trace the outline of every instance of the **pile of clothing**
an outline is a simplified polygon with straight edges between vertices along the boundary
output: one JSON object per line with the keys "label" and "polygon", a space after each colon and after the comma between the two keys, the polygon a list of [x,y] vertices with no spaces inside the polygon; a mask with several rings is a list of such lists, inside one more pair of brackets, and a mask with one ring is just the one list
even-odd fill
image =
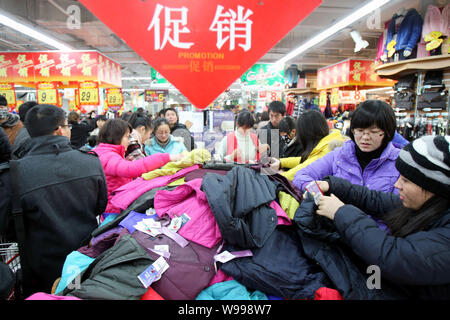
{"label": "pile of clothing", "polygon": [[[369,290],[366,285],[366,269],[340,240],[331,223],[314,214],[312,207],[299,206],[303,197],[290,181],[261,164],[248,165],[213,163],[207,151],[195,149],[185,159],[144,175],[123,186],[116,191],[111,201],[122,210],[120,214],[109,215],[93,233],[90,243],[67,256],[60,280],[54,292],[55,296],[82,299],[130,299],[205,300],[328,299],[386,299],[398,297],[385,286],[379,290]],[[286,212],[293,203],[297,209],[294,216],[289,217]],[[280,194],[286,201],[280,201]]]}

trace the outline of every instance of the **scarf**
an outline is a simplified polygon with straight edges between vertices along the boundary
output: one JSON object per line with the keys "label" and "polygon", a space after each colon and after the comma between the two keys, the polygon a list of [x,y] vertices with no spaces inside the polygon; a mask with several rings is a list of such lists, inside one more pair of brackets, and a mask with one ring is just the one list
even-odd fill
{"label": "scarf", "polygon": [[20,119],[19,115],[9,113],[6,121],[0,124],[0,126],[5,127],[13,127],[17,124]]}

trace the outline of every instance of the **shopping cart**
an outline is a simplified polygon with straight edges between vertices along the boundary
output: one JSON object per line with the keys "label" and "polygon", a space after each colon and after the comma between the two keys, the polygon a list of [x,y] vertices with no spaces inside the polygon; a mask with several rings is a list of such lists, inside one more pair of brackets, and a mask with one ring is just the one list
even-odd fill
{"label": "shopping cart", "polygon": [[[17,273],[20,268],[20,258],[19,253],[18,244],[13,242],[2,242],[2,239],[0,239],[0,260],[7,264],[17,277]],[[14,288],[7,300],[13,300],[15,297],[15,292],[16,288]]]}

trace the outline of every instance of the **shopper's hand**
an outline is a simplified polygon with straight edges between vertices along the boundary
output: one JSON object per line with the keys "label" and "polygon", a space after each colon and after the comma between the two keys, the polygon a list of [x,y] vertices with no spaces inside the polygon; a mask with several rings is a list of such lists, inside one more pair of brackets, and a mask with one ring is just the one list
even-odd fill
{"label": "shopper's hand", "polygon": [[323,193],[325,193],[329,191],[329,183],[325,181],[316,181]]}
{"label": "shopper's hand", "polygon": [[270,158],[270,168],[276,172],[278,172],[280,169],[281,163],[279,159],[275,158],[271,157],[273,158]]}
{"label": "shopper's hand", "polygon": [[335,214],[339,208],[345,205],[342,201],[333,194],[330,195],[332,196],[322,196],[319,201],[318,208],[316,212],[318,214],[322,216],[324,216],[332,220],[334,220],[334,218]]}
{"label": "shopper's hand", "polygon": [[179,154],[173,155],[171,153],[170,157],[170,161],[174,162],[181,161],[179,160],[183,159],[184,155],[183,154]]}

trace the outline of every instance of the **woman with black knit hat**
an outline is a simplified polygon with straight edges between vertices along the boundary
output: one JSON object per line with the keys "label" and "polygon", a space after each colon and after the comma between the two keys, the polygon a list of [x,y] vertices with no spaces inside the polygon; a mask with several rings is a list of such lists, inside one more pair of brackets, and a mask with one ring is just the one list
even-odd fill
{"label": "woman with black knit hat", "polygon": [[[414,141],[402,149],[396,162],[396,167],[400,174],[395,186],[399,191],[399,195],[372,190],[362,186],[352,184],[345,180],[331,176],[317,182],[326,195],[319,200],[317,214],[331,219],[343,241],[349,245],[354,252],[368,264],[380,266],[381,277],[404,288],[411,298],[428,299],[450,299],[450,136],[425,136]],[[386,223],[390,231],[384,231],[376,227],[376,223],[367,214],[382,218]]]}

